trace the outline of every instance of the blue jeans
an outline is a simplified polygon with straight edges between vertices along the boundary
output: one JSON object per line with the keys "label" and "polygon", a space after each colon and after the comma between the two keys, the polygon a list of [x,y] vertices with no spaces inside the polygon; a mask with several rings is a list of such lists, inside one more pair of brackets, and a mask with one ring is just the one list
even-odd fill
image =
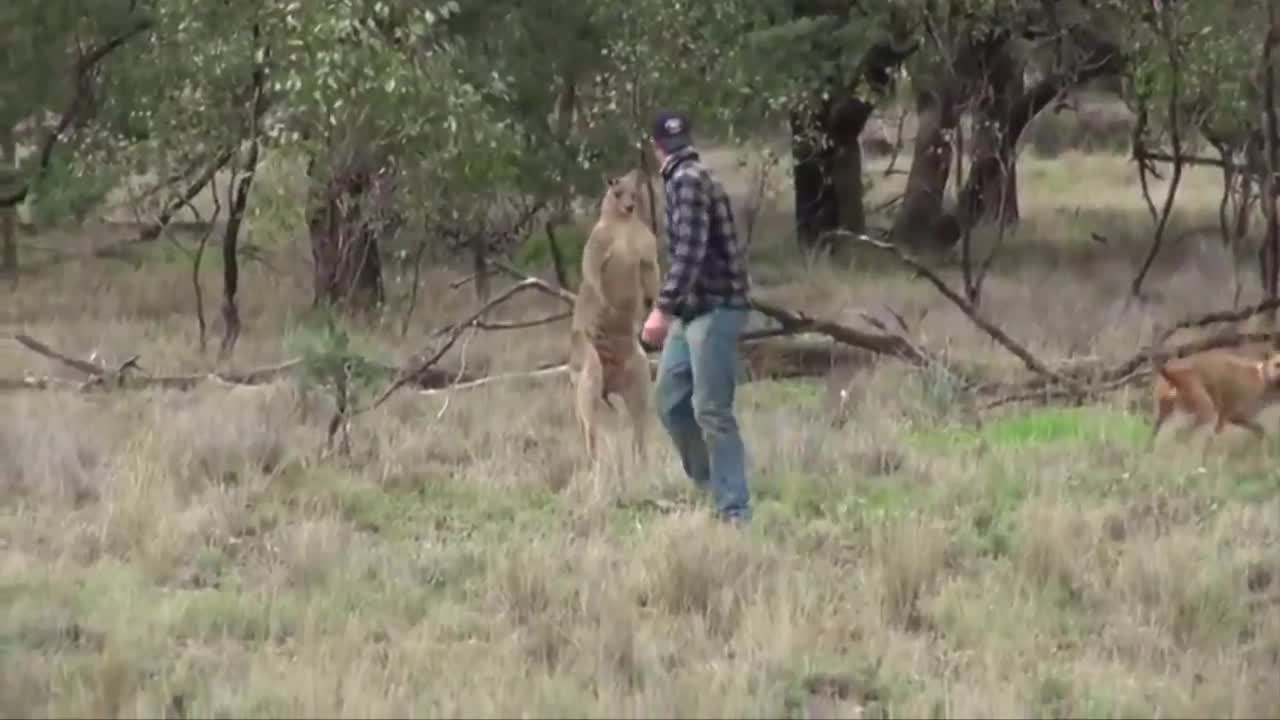
{"label": "blue jeans", "polygon": [[737,364],[737,341],[749,313],[744,309],[719,307],[688,322],[676,319],[672,323],[660,357],[655,390],[657,410],[660,420],[672,439],[685,472],[700,489],[711,491],[719,515],[725,519],[745,521],[751,518],[749,491],[746,475],[745,449],[733,409]]}

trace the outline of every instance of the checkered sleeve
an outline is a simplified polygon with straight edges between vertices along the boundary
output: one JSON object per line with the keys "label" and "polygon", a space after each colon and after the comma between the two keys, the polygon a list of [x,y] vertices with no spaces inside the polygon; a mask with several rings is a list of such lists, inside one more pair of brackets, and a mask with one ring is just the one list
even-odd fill
{"label": "checkered sleeve", "polygon": [[676,314],[681,303],[689,295],[694,281],[707,250],[710,227],[711,196],[704,177],[695,173],[680,173],[672,179],[673,185],[671,195],[674,201],[668,231],[670,238],[670,266],[663,286],[655,304],[658,309],[669,315]]}

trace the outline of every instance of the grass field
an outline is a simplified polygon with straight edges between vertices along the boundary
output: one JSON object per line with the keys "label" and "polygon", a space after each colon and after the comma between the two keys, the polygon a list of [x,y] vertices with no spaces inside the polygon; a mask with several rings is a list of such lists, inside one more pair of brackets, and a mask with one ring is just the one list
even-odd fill
{"label": "grass field", "polygon": [[[1143,387],[1121,391],[1094,407],[974,413],[949,383],[887,360],[844,378],[744,384],[739,408],[750,455],[756,522],[740,532],[710,520],[706,500],[694,497],[654,419],[648,456],[633,464],[620,458],[630,433],[614,416],[605,435],[611,457],[595,479],[574,465],[578,448],[563,379],[490,386],[445,397],[405,393],[354,423],[351,459],[320,459],[328,397],[293,381],[256,388],[203,387],[190,392],[7,393],[0,406],[0,716],[242,716],[1265,717],[1280,714],[1280,499],[1275,446],[1232,431],[1203,467],[1196,445],[1166,437],[1148,454],[1149,408]],[[1123,294],[1151,229],[1130,164],[1120,156],[1067,152],[1052,159],[1028,155],[1020,167],[1023,217],[983,305],[1004,328],[1043,357],[1123,357],[1149,338],[1153,324],[1231,302],[1231,263],[1216,246],[1217,175],[1188,169],[1168,249],[1149,285],[1159,298],[1151,307],[1126,305]],[[175,253],[137,268],[111,261],[62,263],[5,292],[0,321],[72,354],[115,365],[137,352],[148,371],[201,371],[213,362],[196,351],[188,262]],[[849,270],[803,269],[788,250],[786,194],[765,208],[753,251],[760,294],[856,323],[857,310],[891,306],[911,321],[916,340],[932,350],[1012,374],[1020,367],[920,280],[863,256]],[[290,358],[310,295],[305,246],[297,237],[264,264],[247,263],[242,292],[246,328],[235,362],[241,368]],[[409,337],[399,338],[397,324],[351,330],[360,349],[391,364],[420,347],[431,328],[462,314],[474,300],[433,269]],[[511,372],[563,357],[564,325],[479,336],[467,349],[472,371]],[[0,345],[0,377],[68,372],[8,343]],[[902,176],[883,177],[877,162],[870,206],[898,191]],[[106,243],[99,232],[65,231],[37,243]],[[552,306],[536,301],[502,311],[504,319],[537,316]],[[205,294],[215,309],[220,286],[211,260]],[[1258,295],[1256,272],[1246,268],[1246,299]],[[833,395],[844,387],[851,400],[839,409]]]}

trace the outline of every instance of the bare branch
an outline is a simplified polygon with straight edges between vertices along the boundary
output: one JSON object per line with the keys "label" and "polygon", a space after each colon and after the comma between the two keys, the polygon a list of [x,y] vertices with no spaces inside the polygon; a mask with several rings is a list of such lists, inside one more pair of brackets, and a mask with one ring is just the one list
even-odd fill
{"label": "bare branch", "polygon": [[1239,322],[1280,307],[1280,298],[1270,298],[1262,302],[1236,310],[1226,311],[1216,311],[1186,318],[1176,323],[1160,335],[1158,342],[1163,342],[1180,330],[1199,328],[1218,323]]}
{"label": "bare branch", "polygon": [[[1280,293],[1280,221],[1277,217],[1275,180],[1277,168],[1280,163],[1280,130],[1277,126],[1273,51],[1277,40],[1277,17],[1275,0],[1267,0],[1268,29],[1263,44],[1261,60],[1264,68],[1263,108],[1265,164],[1266,173],[1263,178],[1262,206],[1266,220],[1266,237],[1260,259],[1264,289],[1269,300],[1275,300]],[[1268,309],[1269,320],[1274,324],[1275,309]]]}
{"label": "bare branch", "polygon": [[59,352],[25,334],[18,334],[13,336],[13,340],[30,350],[45,357],[56,361],[92,377],[103,376],[108,372],[105,368],[90,362],[74,358]]}
{"label": "bare branch", "polygon": [[560,296],[557,289],[536,278],[527,278],[484,303],[482,307],[462,322],[447,326],[436,332],[435,337],[445,336],[444,341],[432,352],[423,359],[415,362],[394,381],[369,406],[350,412],[352,416],[377,408],[399,389],[434,366],[453,346],[467,329],[473,326],[495,307],[517,295],[529,290],[538,290],[556,297]]}
{"label": "bare branch", "polygon": [[572,313],[566,311],[540,318],[524,321],[496,322],[477,321],[474,326],[479,329],[490,331],[498,331],[530,328],[554,323],[563,320],[571,318]]}
{"label": "bare branch", "polygon": [[238,236],[245,214],[250,189],[256,174],[260,152],[260,125],[267,109],[266,82],[266,56],[269,50],[261,44],[261,28],[256,22],[253,27],[253,49],[256,55],[251,76],[252,104],[249,112],[248,133],[249,149],[244,171],[235,182],[235,194],[230,203],[223,241],[224,285],[222,315],[224,323],[223,334],[219,354],[220,359],[228,359],[242,330],[237,298],[239,279],[238,256]]}
{"label": "bare branch", "polygon": [[1037,374],[1069,387],[1075,387],[1075,383],[1050,369],[1022,346],[1011,338],[1002,330],[983,317],[978,310],[946,284],[940,277],[921,262],[903,251],[895,245],[873,239],[865,235],[840,231],[854,240],[893,254],[902,262],[927,279],[945,297],[960,309],[971,321],[1022,362],[1028,369]]}
{"label": "bare branch", "polygon": [[210,177],[211,193],[214,203],[214,210],[207,228],[199,240],[192,262],[192,286],[196,307],[196,313],[199,347],[202,354],[207,350],[207,325],[204,310],[203,290],[200,278],[200,272],[204,254],[209,239],[222,212],[222,205],[215,177]]}
{"label": "bare branch", "polygon": [[15,190],[6,195],[0,196],[0,208],[9,208],[25,201],[33,184],[42,178],[48,170],[56,144],[64,133],[79,119],[84,110],[90,73],[107,57],[135,37],[151,29],[155,22],[147,17],[137,21],[128,29],[97,47],[81,55],[76,64],[73,76],[74,88],[72,96],[55,127],[46,132],[38,152],[39,161],[34,175]]}
{"label": "bare branch", "polygon": [[88,382],[80,384],[67,381],[46,378],[17,381],[5,381],[0,384],[0,389],[12,389],[19,385],[28,388],[43,389],[53,385],[77,387],[83,389],[110,384],[117,387],[158,387],[168,389],[189,389],[203,382],[212,380],[234,385],[259,385],[290,373],[302,365],[302,360],[296,359],[273,365],[241,372],[219,372],[199,374],[166,375],[158,376],[142,374],[127,375],[129,370],[140,371],[137,354],[113,370],[97,363],[76,358],[54,349],[29,335],[19,334],[11,337],[14,341],[33,352],[88,376]]}
{"label": "bare branch", "polygon": [[[1166,45],[1171,68],[1171,85],[1167,111],[1173,159],[1172,175],[1158,219],[1149,251],[1131,285],[1131,297],[1140,297],[1143,283],[1163,246],[1164,237],[1182,176],[1184,164],[1182,152],[1180,107],[1182,103],[1181,83],[1182,77],[1182,66],[1174,31],[1169,27],[1173,20],[1168,14],[1163,14],[1159,19],[1162,36]],[[1147,189],[1144,182],[1144,194]]]}
{"label": "bare branch", "polygon": [[511,373],[490,376],[441,388],[428,389],[417,391],[420,396],[432,396],[451,393],[455,391],[471,389],[497,383],[506,382],[514,380],[537,379],[567,374],[570,366],[566,363],[529,372]]}

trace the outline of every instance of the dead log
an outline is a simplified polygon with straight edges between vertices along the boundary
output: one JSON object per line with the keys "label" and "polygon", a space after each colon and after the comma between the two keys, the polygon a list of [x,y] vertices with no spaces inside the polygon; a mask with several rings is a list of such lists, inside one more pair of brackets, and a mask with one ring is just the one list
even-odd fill
{"label": "dead log", "polygon": [[742,354],[748,380],[805,378],[803,377],[823,377],[838,369],[867,367],[874,361],[876,354],[868,350],[834,342],[828,338],[792,338],[777,337],[742,344]]}

